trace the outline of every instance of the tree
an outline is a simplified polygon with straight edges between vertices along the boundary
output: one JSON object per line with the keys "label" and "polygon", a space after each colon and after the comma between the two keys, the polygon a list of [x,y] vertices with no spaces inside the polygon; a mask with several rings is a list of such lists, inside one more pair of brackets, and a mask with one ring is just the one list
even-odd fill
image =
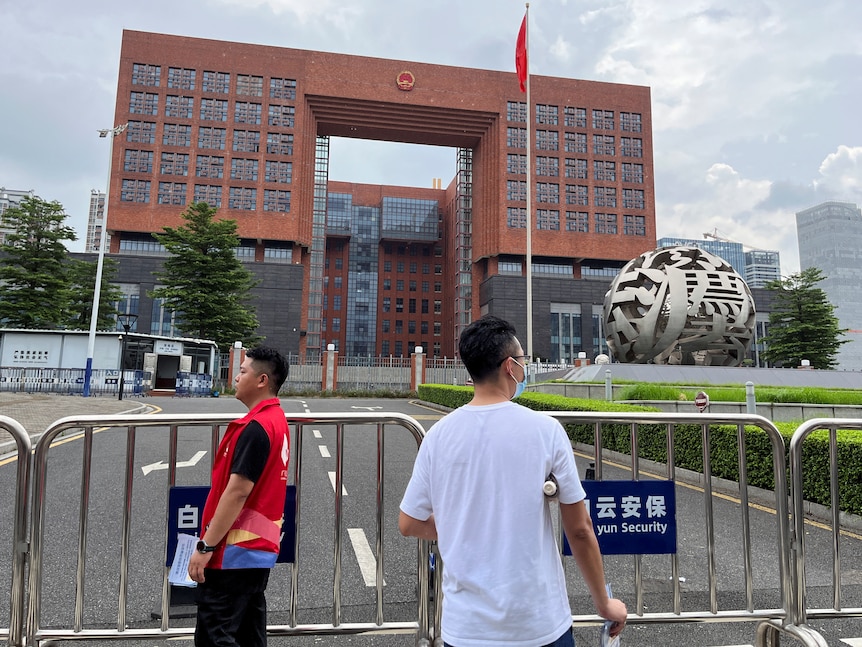
{"label": "tree", "polygon": [[0,320],[5,326],[25,328],[47,329],[65,327],[71,295],[68,286],[66,270],[67,250],[63,242],[77,240],[74,229],[63,224],[66,217],[62,205],[55,201],[49,202],[36,197],[25,197],[19,207],[10,207],[3,215],[3,225],[12,230],[0,247]]}
{"label": "tree", "polygon": [[[88,330],[90,325],[97,268],[97,261],[72,260],[68,265],[67,272],[69,287],[72,293],[67,321],[67,326],[72,329]],[[97,326],[97,330],[116,330],[117,302],[123,298],[123,292],[111,281],[117,272],[118,264],[114,259],[104,258],[100,292]]]}
{"label": "tree", "polygon": [[166,227],[162,233],[153,235],[172,255],[164,262],[164,270],[155,276],[164,285],[149,293],[155,299],[164,299],[165,307],[174,312],[178,320],[177,327],[185,334],[214,341],[222,347],[230,346],[234,341],[254,342],[259,338],[253,333],[259,324],[253,307],[249,305],[250,291],[256,284],[252,275],[235,256],[234,250],[239,244],[236,220],[214,220],[217,210],[204,202],[197,202],[190,205],[182,215],[187,224],[176,228]]}
{"label": "tree", "polygon": [[815,285],[825,278],[818,268],[809,268],[783,279],[770,282],[765,287],[775,293],[774,309],[770,314],[768,335],[762,340],[767,348],[763,355],[768,362],[791,367],[799,366],[803,358],[809,360],[812,367],[820,369],[834,368],[839,347],[849,340],[839,338],[848,330],[839,328],[838,319],[834,315],[834,306],[829,303],[823,290]]}

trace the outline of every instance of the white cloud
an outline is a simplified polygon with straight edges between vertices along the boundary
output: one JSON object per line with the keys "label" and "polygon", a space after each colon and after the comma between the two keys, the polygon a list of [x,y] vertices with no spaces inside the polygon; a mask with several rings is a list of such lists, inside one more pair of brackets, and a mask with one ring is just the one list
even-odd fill
{"label": "white cloud", "polygon": [[838,200],[851,200],[862,201],[862,146],[851,147],[844,145],[840,145],[836,152],[829,154],[820,165],[819,172],[820,177],[813,182],[820,193],[832,195]]}
{"label": "white cloud", "polygon": [[562,35],[558,35],[556,41],[551,45],[550,52],[553,57],[563,62],[569,61],[571,57],[571,47],[569,43]]}
{"label": "white cloud", "polygon": [[362,13],[362,4],[358,2],[345,2],[338,0],[216,0],[224,5],[231,5],[245,9],[252,9],[267,8],[277,16],[284,13],[293,13],[303,25],[320,20],[330,23],[343,33],[349,33],[358,16]]}

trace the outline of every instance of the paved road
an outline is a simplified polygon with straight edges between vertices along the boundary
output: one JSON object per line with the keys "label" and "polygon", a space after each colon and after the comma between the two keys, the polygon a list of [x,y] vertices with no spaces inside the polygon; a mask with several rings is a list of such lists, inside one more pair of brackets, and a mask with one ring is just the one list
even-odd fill
{"label": "paved road", "polygon": [[[303,496],[301,509],[300,622],[330,622],[332,597],[334,472],[336,449],[333,426],[308,427],[303,432]],[[91,496],[84,622],[116,626],[118,530],[114,520],[122,504],[125,433],[107,430],[94,436],[94,458]],[[153,469],[144,475],[144,468],[166,459],[165,432],[141,428],[136,440],[133,510],[150,512],[151,522],[138,521],[133,528],[128,625],[153,627],[152,614],[159,606],[164,529],[166,470]],[[376,436],[359,428],[345,428],[344,526],[351,531],[343,549],[343,622],[373,619],[373,587],[368,586],[367,547],[375,544]],[[81,442],[68,442],[52,451],[50,492],[45,573],[51,573],[43,598],[43,625],[67,623],[75,593],[75,572],[71,557],[77,550],[77,503],[79,495]],[[408,619],[415,615],[415,543],[400,537],[396,531],[397,507],[415,455],[415,443],[404,434],[387,428],[384,533],[387,619]],[[120,402],[108,399],[55,396],[59,401],[17,402],[19,418],[0,399],[0,412],[42,432],[48,418],[89,413],[113,413],[139,407],[149,412],[243,414],[245,407],[231,398],[203,399],[152,398]],[[678,486],[680,530],[679,557],[684,610],[708,608],[702,492],[695,487]],[[754,639],[752,624],[630,625],[623,639],[626,645],[708,646],[747,645]],[[719,608],[740,608],[742,584],[739,551],[739,502],[731,497],[715,497]],[[757,510],[752,520],[755,562],[755,607],[777,607],[777,570],[775,564],[775,519],[769,510]],[[288,413],[340,411],[396,411],[408,413],[427,429],[442,413],[417,403],[395,400],[284,399],[283,406]],[[670,604],[669,557],[652,555],[641,562],[646,591],[644,599],[645,611],[667,610]],[[806,538],[813,559],[808,571],[815,586],[809,595],[820,604],[827,605],[830,567],[828,532],[811,525]],[[857,605],[862,593],[862,538],[852,535],[843,540],[844,605]],[[274,638],[271,644],[381,646],[413,644],[407,636]],[[606,566],[617,593],[636,611],[632,557],[607,557]],[[278,567],[270,591],[271,621],[286,623],[288,567]],[[814,623],[834,645],[857,645],[849,637],[862,636],[862,627],[855,621]],[[178,448],[179,460],[188,461],[209,444],[208,432],[183,433]],[[569,587],[576,613],[588,613],[592,610],[573,563],[567,560]],[[185,484],[207,483],[210,457],[205,458],[178,470],[178,482]],[[12,463],[0,460],[0,486],[11,492]],[[596,644],[596,629],[580,628],[575,632],[579,645]],[[604,478],[630,478],[623,465],[607,465]],[[5,536],[0,533],[0,573],[7,573],[2,548]],[[0,504],[0,519],[9,519],[8,501]],[[0,618],[8,617],[8,601],[1,601]],[[159,641],[131,641],[131,645],[153,645]],[[0,579],[1,590],[8,590],[8,580]],[[578,457],[581,470],[586,467],[586,457]]]}

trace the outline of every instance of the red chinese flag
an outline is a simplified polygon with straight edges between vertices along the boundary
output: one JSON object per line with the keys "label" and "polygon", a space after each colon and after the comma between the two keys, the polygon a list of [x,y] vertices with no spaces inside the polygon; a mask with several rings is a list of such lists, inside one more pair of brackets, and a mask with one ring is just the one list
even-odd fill
{"label": "red chinese flag", "polygon": [[526,32],[527,26],[527,16],[525,15],[520,28],[517,39],[515,53],[515,62],[516,70],[522,92],[526,92],[527,66]]}

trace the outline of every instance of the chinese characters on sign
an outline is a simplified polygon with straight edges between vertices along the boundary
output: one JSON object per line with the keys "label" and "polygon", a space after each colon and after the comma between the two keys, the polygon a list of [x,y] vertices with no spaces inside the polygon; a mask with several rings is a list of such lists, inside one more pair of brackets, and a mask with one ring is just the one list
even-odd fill
{"label": "chinese characters on sign", "polygon": [[[592,519],[594,528],[603,554],[663,554],[676,552],[675,494],[673,481],[648,480],[644,481],[583,481],[587,496],[585,503]],[[566,543],[563,554],[571,554]]]}

